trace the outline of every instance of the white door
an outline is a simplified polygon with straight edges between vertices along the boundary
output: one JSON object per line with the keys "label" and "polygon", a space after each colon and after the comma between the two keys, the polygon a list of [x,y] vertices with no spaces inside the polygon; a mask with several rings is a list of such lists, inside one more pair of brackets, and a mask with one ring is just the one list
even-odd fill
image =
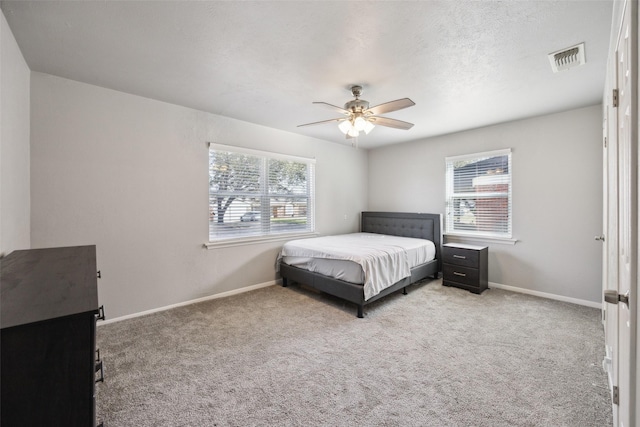
{"label": "white door", "polygon": [[[603,291],[611,290],[617,294],[618,286],[618,154],[616,112],[613,106],[613,90],[616,85],[616,61],[614,57],[608,64],[607,81],[605,91],[603,114],[603,132],[605,140],[603,144],[603,272]],[[603,367],[607,374],[610,392],[613,396],[613,386],[617,387],[618,369],[617,348],[618,332],[618,305],[610,304],[603,304],[603,316],[605,323],[605,346],[606,352]],[[614,426],[617,426],[617,404],[612,404]]]}
{"label": "white door", "polygon": [[618,426],[633,427],[635,420],[635,378],[632,377],[635,371],[631,365],[633,352],[635,348],[635,313],[629,310],[636,298],[637,278],[637,134],[635,117],[637,117],[635,88],[637,67],[635,34],[637,30],[635,20],[637,12],[637,1],[626,1],[620,31],[616,47],[618,98],[617,116],[618,164],[618,230],[618,294],[630,296],[630,304],[621,303],[617,305],[618,321],[618,357],[617,376],[619,392],[619,401],[617,418]]}

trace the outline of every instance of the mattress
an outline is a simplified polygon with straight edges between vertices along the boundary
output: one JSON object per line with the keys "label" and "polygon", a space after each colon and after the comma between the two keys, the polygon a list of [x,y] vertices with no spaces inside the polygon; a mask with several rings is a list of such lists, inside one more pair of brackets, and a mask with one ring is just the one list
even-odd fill
{"label": "mattress", "polygon": [[365,300],[377,295],[380,291],[409,276],[412,268],[434,259],[436,252],[434,243],[428,240],[371,233],[353,233],[351,234],[296,240],[285,243],[279,257],[286,264],[348,282],[363,285]]}

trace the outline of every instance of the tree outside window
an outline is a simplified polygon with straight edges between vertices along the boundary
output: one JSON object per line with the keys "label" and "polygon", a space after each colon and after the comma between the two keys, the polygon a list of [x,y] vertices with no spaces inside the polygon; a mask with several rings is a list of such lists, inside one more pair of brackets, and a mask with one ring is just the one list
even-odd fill
{"label": "tree outside window", "polygon": [[210,240],[300,232],[312,232],[313,228],[314,165],[313,160],[282,156],[250,150],[237,151],[229,147],[222,149],[217,145],[210,149],[209,162],[209,228]]}

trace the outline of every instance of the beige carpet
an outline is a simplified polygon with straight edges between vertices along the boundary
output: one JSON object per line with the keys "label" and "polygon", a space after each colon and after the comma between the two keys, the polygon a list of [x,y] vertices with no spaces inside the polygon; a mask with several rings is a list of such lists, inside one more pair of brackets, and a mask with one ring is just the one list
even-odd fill
{"label": "beige carpet", "polygon": [[227,298],[210,301],[98,327],[98,343],[105,366],[105,382],[97,385],[97,414],[106,426],[471,426],[609,426],[612,422],[606,377],[601,368],[604,340],[599,310],[490,288],[480,296],[455,288],[442,287],[439,279],[410,287],[408,296],[397,293],[365,307],[365,319],[355,318],[355,306],[295,285],[285,288],[274,286]]}

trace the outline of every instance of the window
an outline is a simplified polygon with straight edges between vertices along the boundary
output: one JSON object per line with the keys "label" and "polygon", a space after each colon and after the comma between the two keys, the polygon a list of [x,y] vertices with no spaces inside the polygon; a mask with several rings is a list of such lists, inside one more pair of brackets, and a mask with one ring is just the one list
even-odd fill
{"label": "window", "polygon": [[209,241],[249,237],[260,237],[291,233],[314,232],[314,160],[257,151],[214,144],[210,144],[209,149]]}
{"label": "window", "polygon": [[445,233],[472,236],[479,236],[503,238],[511,238],[512,232],[511,149],[503,150],[446,158],[446,218]]}

